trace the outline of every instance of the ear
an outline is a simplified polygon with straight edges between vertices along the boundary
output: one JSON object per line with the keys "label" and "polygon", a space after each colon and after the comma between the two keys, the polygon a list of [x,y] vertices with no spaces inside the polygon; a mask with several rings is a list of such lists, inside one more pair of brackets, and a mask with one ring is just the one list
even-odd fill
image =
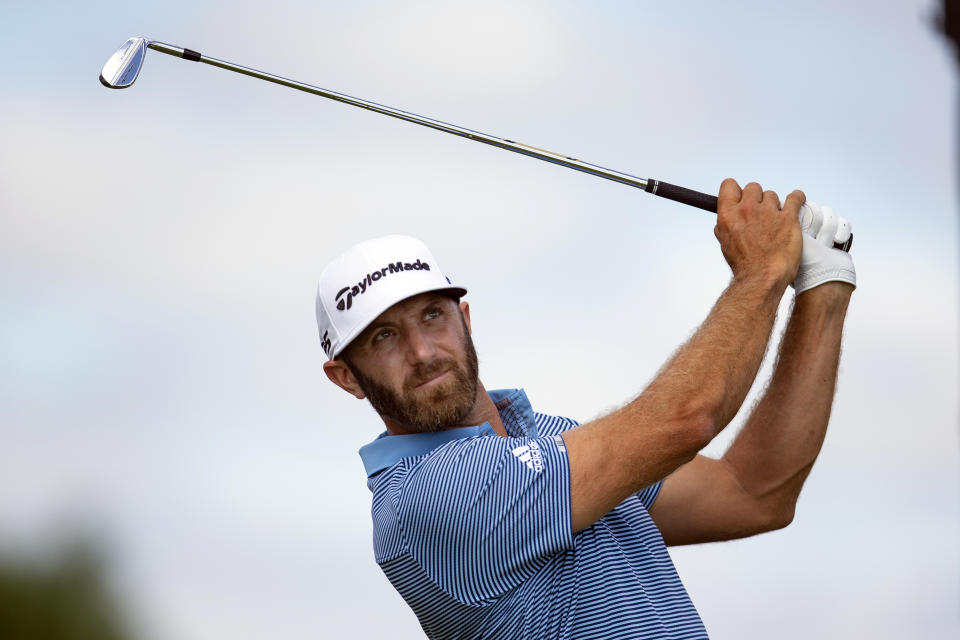
{"label": "ear", "polygon": [[465,323],[469,333],[472,335],[472,328],[470,318],[470,312],[469,303],[465,301],[461,301],[459,305],[464,318]]}
{"label": "ear", "polygon": [[329,380],[352,395],[359,399],[363,399],[365,395],[355,377],[343,360],[331,360],[324,363],[323,368]]}

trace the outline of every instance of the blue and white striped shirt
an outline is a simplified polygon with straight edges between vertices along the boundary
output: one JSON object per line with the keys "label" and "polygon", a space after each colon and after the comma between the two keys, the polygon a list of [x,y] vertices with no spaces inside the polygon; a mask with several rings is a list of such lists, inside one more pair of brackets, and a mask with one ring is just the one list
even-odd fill
{"label": "blue and white striped shirt", "polygon": [[497,437],[489,424],[424,434],[392,436],[383,435],[360,450],[372,495],[374,557],[398,592],[412,608],[429,638],[555,639],[560,638],[706,638],[705,628],[678,576],[658,530],[647,511],[656,498],[662,483],[657,483],[628,498],[594,524],[574,535],[571,527],[569,462],[561,433],[578,424],[570,419],[534,413],[523,390],[490,391],[509,437]]}

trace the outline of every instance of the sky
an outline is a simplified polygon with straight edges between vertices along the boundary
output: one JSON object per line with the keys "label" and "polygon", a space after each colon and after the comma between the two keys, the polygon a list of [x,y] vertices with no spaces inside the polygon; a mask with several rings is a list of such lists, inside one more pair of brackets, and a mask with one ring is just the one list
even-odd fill
{"label": "sky", "polygon": [[[275,85],[151,52],[135,87],[109,92],[95,79],[103,63],[127,37],[138,35],[624,171],[714,193],[726,176],[786,193],[797,187],[852,221],[858,285],[848,314],[836,401],[827,439],[788,529],[741,541],[672,549],[671,554],[712,638],[956,638],[960,632],[960,475],[958,471],[958,280],[956,72],[951,53],[932,25],[936,3],[924,1],[705,2],[228,2],[7,3],[0,21],[0,221],[0,553],[17,558],[43,554],[71,531],[84,531],[104,545],[112,581],[139,636],[148,640],[225,638],[423,637],[416,620],[373,562],[368,492],[357,449],[383,430],[374,412],[327,382],[313,312],[316,280],[325,262],[357,241],[389,233],[412,234],[428,243],[444,271],[467,287],[482,379],[487,388],[524,387],[537,410],[587,421],[639,394],[671,352],[694,331],[729,280],[709,215],[620,185]],[[720,455],[742,421],[742,414],[704,453]]]}

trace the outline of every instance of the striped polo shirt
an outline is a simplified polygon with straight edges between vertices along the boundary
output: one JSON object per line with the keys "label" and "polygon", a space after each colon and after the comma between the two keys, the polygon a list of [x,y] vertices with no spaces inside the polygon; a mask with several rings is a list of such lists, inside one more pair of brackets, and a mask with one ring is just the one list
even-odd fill
{"label": "striped polo shirt", "polygon": [[594,524],[573,535],[571,523],[569,463],[561,432],[577,425],[575,421],[534,412],[523,390],[490,391],[509,437],[498,437],[489,424],[430,433],[381,437],[360,449],[372,493],[373,543],[376,562],[417,616],[428,638],[550,639],[565,638],[707,638],[705,628],[681,582],[657,528],[648,513],[663,483],[657,483],[626,499]]}

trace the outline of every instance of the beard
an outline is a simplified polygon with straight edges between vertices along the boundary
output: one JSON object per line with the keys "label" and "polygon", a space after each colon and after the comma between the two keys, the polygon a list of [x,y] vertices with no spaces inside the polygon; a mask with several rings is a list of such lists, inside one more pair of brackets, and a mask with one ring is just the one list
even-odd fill
{"label": "beard", "polygon": [[[350,362],[346,362],[373,407],[380,415],[393,419],[404,427],[407,431],[420,433],[441,431],[449,427],[461,425],[475,405],[478,386],[478,359],[472,339],[464,323],[464,336],[461,342],[464,359],[462,363],[453,357],[437,359],[417,365],[413,373],[404,381],[400,392],[380,383],[362,372]],[[429,389],[417,390],[417,386],[446,371],[450,373],[447,379],[434,384]]]}

